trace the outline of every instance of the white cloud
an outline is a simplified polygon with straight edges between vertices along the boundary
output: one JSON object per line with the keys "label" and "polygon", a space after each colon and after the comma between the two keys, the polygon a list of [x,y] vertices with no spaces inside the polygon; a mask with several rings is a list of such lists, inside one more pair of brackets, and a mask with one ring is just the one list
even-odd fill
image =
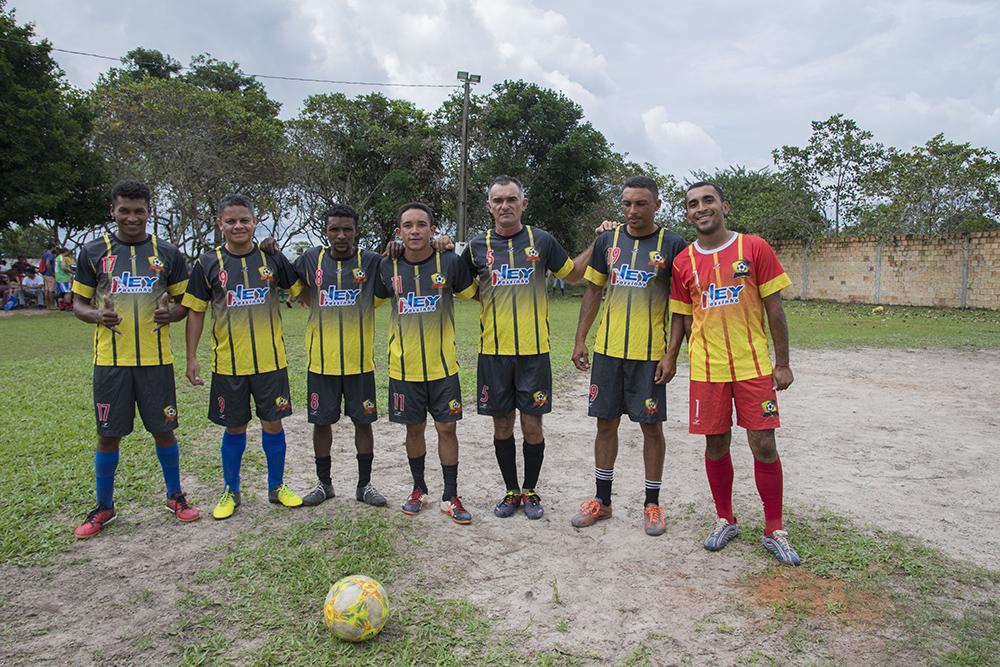
{"label": "white cloud", "polygon": [[664,106],[656,106],[645,111],[642,116],[646,137],[654,147],[658,163],[665,171],[673,173],[682,173],[698,169],[709,169],[721,165],[722,151],[717,142],[700,125],[684,120],[674,121],[670,119]]}

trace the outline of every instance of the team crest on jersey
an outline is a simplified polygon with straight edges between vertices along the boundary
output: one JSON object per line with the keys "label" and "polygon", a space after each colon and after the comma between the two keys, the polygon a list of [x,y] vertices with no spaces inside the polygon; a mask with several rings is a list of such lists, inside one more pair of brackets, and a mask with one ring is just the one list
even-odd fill
{"label": "team crest on jersey", "polygon": [[766,400],[761,403],[762,415],[765,418],[774,417],[778,417],[778,411],[777,404],[775,400]]}
{"label": "team crest on jersey", "polygon": [[163,409],[164,417],[165,422],[175,422],[177,417],[177,411],[174,405],[169,405]]}
{"label": "team crest on jersey", "polygon": [[623,264],[611,272],[611,284],[616,286],[645,288],[650,280],[655,276],[655,273],[631,268],[628,264]]}
{"label": "team crest on jersey", "polygon": [[536,391],[533,395],[533,403],[534,407],[541,407],[547,404],[549,399],[546,393],[542,391]]}
{"label": "team crest on jersey", "polygon": [[658,407],[658,401],[653,398],[647,398],[644,403],[647,414],[656,414]]}
{"label": "team crest on jersey", "polygon": [[259,271],[260,277],[262,281],[270,281],[274,280],[274,273],[267,265],[259,267]]}
{"label": "team crest on jersey", "polygon": [[667,266],[663,256],[660,252],[656,251],[651,251],[649,254],[649,261],[647,265],[660,268]]}
{"label": "team crest on jersey", "polygon": [[449,414],[459,414],[462,410],[462,404],[460,400],[456,399],[451,399],[448,404]]}
{"label": "team crest on jersey", "polygon": [[418,295],[413,292],[409,292],[405,295],[401,295],[398,301],[398,312],[400,315],[409,314],[417,314],[434,312],[441,295],[428,295],[424,296]]}
{"label": "team crest on jersey", "polygon": [[133,276],[130,272],[126,271],[119,276],[112,277],[111,284],[111,294],[144,294],[153,292],[153,286],[159,278],[156,276]]}
{"label": "team crest on jersey", "polygon": [[353,282],[360,284],[360,283],[364,283],[368,280],[365,271],[360,268],[354,268],[352,271]]}
{"label": "team crest on jersey", "polygon": [[525,285],[530,283],[531,276],[535,270],[534,268],[523,268],[511,267],[507,264],[502,264],[499,269],[493,270],[491,281],[493,286],[502,286]]}
{"label": "team crest on jersey", "polygon": [[527,246],[524,250],[525,257],[527,261],[532,261],[532,262],[540,260],[540,253],[536,247],[532,246]]}
{"label": "team crest on jersey", "polygon": [[609,266],[613,264],[619,259],[621,253],[621,249],[617,247],[607,248],[606,255],[606,262]]}
{"label": "team crest on jersey", "polygon": [[117,255],[108,255],[101,258],[101,262],[102,272],[106,274],[112,274],[117,259]]}
{"label": "team crest on jersey", "polygon": [[155,271],[161,271],[165,268],[165,264],[158,256],[152,256],[148,258],[150,270]]}
{"label": "team crest on jersey", "polygon": [[279,395],[275,400],[276,407],[279,411],[283,411],[289,409],[290,405],[288,398]]}
{"label": "team crest on jersey", "polygon": [[441,289],[447,286],[447,279],[446,275],[439,273],[433,273],[431,276],[431,287],[435,289]]}
{"label": "team crest on jersey", "polygon": [[227,291],[227,307],[241,307],[265,304],[270,287],[250,288],[245,287],[241,284],[237,284],[234,289]]}
{"label": "team crest on jersey", "polygon": [[374,414],[376,410],[376,406],[374,402],[369,399],[365,399],[362,403],[363,412],[367,415]]}
{"label": "team crest on jersey", "polygon": [[702,309],[730,305],[734,305],[740,303],[740,296],[745,286],[744,285],[724,286],[718,287],[712,282],[706,290],[702,292],[701,299],[701,305]]}
{"label": "team crest on jersey", "polygon": [[751,276],[750,263],[747,259],[742,259],[734,262],[732,266],[733,270],[733,278],[743,278]]}
{"label": "team crest on jersey", "polygon": [[335,284],[325,289],[319,290],[319,307],[336,307],[355,306],[361,289],[337,289]]}

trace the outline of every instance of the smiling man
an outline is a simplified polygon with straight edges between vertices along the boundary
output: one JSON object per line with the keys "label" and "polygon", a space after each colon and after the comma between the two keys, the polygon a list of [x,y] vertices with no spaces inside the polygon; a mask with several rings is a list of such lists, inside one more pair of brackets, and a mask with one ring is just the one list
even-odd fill
{"label": "smiling man", "polygon": [[254,397],[256,414],[262,426],[262,447],[266,455],[269,502],[287,507],[299,507],[303,501],[283,482],[286,442],[281,419],[292,414],[278,288],[285,288],[295,297],[302,289],[292,266],[283,255],[266,256],[253,240],[257,221],[252,202],[242,195],[229,195],[220,202],[217,223],[225,240],[224,244],[203,254],[195,263],[183,302],[189,311],[186,333],[187,377],[193,386],[203,385],[197,354],[207,308],[212,308],[213,357],[209,419],[224,428],[221,449],[224,489],[212,513],[215,519],[228,519],[240,504],[240,467],[246,444],[246,431],[251,418],[250,399]]}
{"label": "smiling man", "polygon": [[[665,373],[669,359],[666,355],[670,261],[688,245],[680,236],[657,225],[654,218],[661,204],[656,183],[647,176],[634,176],[625,181],[620,201],[628,225],[599,235],[585,275],[588,285],[581,304],[573,362],[581,372],[590,368],[586,339],[604,297],[601,321],[596,337],[590,389],[588,414],[598,420],[595,447],[596,496],[583,502],[577,515],[570,521],[574,527],[586,527],[611,516],[611,492],[618,447],[618,431],[622,414],[639,423],[643,434],[643,454],[645,470],[644,531],[651,536],[662,535],[666,528],[664,510],[659,501],[665,446],[662,423],[666,418]],[[671,326],[683,327],[683,317],[677,317]]]}
{"label": "smiling man", "polygon": [[[765,516],[763,545],[784,564],[799,565],[800,559],[790,542],[782,523],[783,477],[775,440],[775,429],[780,426],[776,392],[786,389],[794,382],[789,363],[789,336],[780,291],[792,284],[771,247],[761,238],[727,230],[725,217],[731,209],[718,185],[701,181],[687,188],[686,219],[697,230],[697,240],[673,260],[670,311],[684,316],[689,329],[690,379],[689,431],[706,436],[705,468],[717,513],[716,525],[703,544],[707,550],[720,550],[740,532],[732,506],[733,467],[730,452],[733,405],[739,426],[745,428],[754,458],[754,473]],[[673,356],[668,373],[672,377],[683,331],[672,327],[669,349]],[[765,327],[765,312],[774,347],[775,363],[771,364]]]}

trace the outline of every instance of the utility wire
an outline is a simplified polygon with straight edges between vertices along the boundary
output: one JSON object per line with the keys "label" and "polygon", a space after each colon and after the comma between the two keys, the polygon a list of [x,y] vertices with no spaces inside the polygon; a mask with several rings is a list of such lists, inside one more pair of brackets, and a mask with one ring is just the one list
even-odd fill
{"label": "utility wire", "polygon": [[[460,84],[438,84],[402,83],[338,80],[292,76],[245,73],[246,76],[255,78],[343,85],[357,85],[377,87],[435,88],[458,88]],[[128,61],[122,58],[93,53],[47,46],[48,50],[64,53],[119,62],[125,65]],[[6,38],[0,38],[0,41],[24,45],[22,41]],[[135,65],[157,66],[163,63],[149,63],[133,61]],[[47,48],[41,44],[33,44],[29,42],[27,45],[38,48]],[[176,65],[181,70],[193,70],[190,66]]]}

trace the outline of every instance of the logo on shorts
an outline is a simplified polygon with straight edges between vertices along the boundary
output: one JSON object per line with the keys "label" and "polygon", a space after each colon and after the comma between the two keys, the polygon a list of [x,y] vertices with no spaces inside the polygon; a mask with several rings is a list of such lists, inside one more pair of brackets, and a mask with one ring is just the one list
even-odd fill
{"label": "logo on shorts", "polygon": [[258,268],[261,280],[266,281],[270,281],[274,280],[274,274],[272,270],[267,266],[262,266]]}
{"label": "logo on shorts", "polygon": [[734,278],[740,278],[749,277],[751,274],[749,261],[745,259],[735,261],[732,265]]}
{"label": "logo on shorts", "polygon": [[362,403],[363,413],[367,415],[374,414],[376,410],[376,406],[374,402],[369,399],[365,399]]}
{"label": "logo on shorts", "polygon": [[101,258],[102,272],[106,274],[112,274],[117,259],[117,255],[108,255]]}
{"label": "logo on shorts", "polygon": [[177,417],[177,411],[174,405],[169,405],[163,409],[164,417],[165,422],[175,422]]}
{"label": "logo on shorts", "polygon": [[282,411],[286,410],[290,408],[290,404],[289,400],[285,397],[280,395],[275,398],[275,403],[278,410]]}
{"label": "logo on shorts", "polygon": [[606,262],[609,266],[619,259],[621,253],[621,249],[617,247],[607,248],[606,255]]}
{"label": "logo on shorts", "polygon": [[589,390],[589,403],[593,403],[596,399],[599,392],[599,388],[597,384],[591,384]]}
{"label": "logo on shorts", "polygon": [[745,286],[740,285],[716,287],[714,283],[711,283],[706,290],[702,292],[701,299],[701,305],[702,309],[730,305],[734,305],[740,303],[740,295]]}
{"label": "logo on shorts", "polygon": [[652,272],[639,270],[631,268],[628,264],[623,264],[611,273],[611,284],[616,286],[645,288],[650,280],[656,275]]}
{"label": "logo on shorts", "polygon": [[647,265],[661,268],[666,266],[665,260],[663,256],[660,252],[656,251],[651,251],[649,254],[649,261]]}
{"label": "logo on shorts", "polygon": [[448,404],[449,414],[459,414],[462,410],[462,404],[460,400],[456,399],[451,399]]}
{"label": "logo on shorts", "polygon": [[165,264],[159,257],[155,256],[148,257],[149,266],[151,270],[156,271],[161,271],[165,268]]}
{"label": "logo on shorts", "polygon": [[227,307],[239,307],[259,305],[264,304],[270,287],[251,288],[247,288],[240,284],[236,284],[235,289],[227,291]]}
{"label": "logo on shorts", "polygon": [[778,411],[777,404],[775,400],[766,400],[761,403],[762,413],[763,418],[778,417]]}
{"label": "logo on shorts", "polygon": [[546,393],[542,391],[536,391],[533,395],[533,405],[536,407],[541,407],[547,404],[549,399]]}
{"label": "logo on shorts", "polygon": [[366,274],[364,270],[360,268],[354,268],[352,271],[353,282],[360,284],[366,282],[367,278]]}
{"label": "logo on shorts", "polygon": [[540,260],[540,253],[537,248],[533,246],[529,246],[524,249],[525,259],[532,262]]}
{"label": "logo on shorts", "polygon": [[320,401],[318,392],[312,392],[310,398],[310,409],[314,412],[318,410]]}
{"label": "logo on shorts", "polygon": [[418,295],[413,292],[408,292],[405,296],[401,296],[398,301],[398,312],[400,315],[409,314],[417,314],[434,312],[441,295],[432,295],[422,296]]}
{"label": "logo on shorts", "polygon": [[154,285],[159,278],[156,276],[133,276],[130,272],[126,271],[119,277],[113,277],[111,281],[111,294],[135,294],[152,293]]}
{"label": "logo on shorts", "polygon": [[511,267],[507,264],[502,264],[499,269],[492,270],[492,286],[507,286],[526,285],[530,283],[531,276],[535,270],[534,268],[521,268]]}
{"label": "logo on shorts", "polygon": [[447,286],[447,278],[444,274],[438,273],[433,273],[431,276],[431,287],[434,289],[441,289]]}
{"label": "logo on shorts", "polygon": [[319,291],[319,307],[335,307],[352,306],[356,305],[356,300],[361,290],[359,289],[337,289],[335,285]]}
{"label": "logo on shorts", "polygon": [[656,414],[658,407],[658,401],[653,398],[647,398],[644,403],[647,414]]}

